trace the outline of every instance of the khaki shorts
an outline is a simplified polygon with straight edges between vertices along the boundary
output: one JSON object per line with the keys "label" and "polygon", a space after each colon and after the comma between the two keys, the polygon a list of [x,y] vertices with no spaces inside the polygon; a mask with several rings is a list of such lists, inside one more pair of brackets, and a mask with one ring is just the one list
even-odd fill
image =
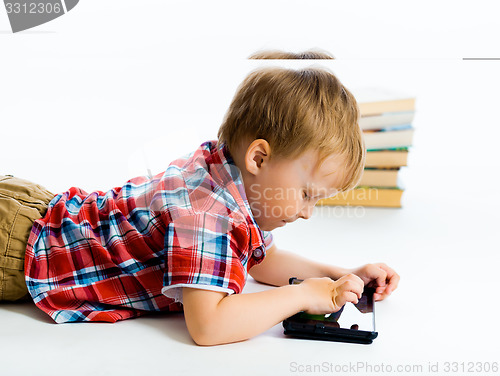
{"label": "khaki shorts", "polygon": [[14,301],[30,299],[25,281],[24,270],[24,259],[26,247],[32,226],[35,220],[43,217],[46,213],[48,204],[55,195],[39,185],[26,180],[7,175],[0,175],[0,300]]}

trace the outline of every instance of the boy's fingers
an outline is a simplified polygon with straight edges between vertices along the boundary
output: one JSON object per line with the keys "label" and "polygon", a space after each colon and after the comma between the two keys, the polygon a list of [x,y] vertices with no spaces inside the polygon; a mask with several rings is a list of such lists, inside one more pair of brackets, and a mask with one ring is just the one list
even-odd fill
{"label": "boy's fingers", "polygon": [[391,292],[397,288],[400,278],[400,277],[397,273],[393,272],[393,274],[389,276],[389,280],[388,287],[389,288]]}
{"label": "boy's fingers", "polygon": [[385,291],[384,291],[378,295],[380,295],[380,300],[382,300],[389,296],[392,292],[394,290],[389,287],[386,287]]}
{"label": "boy's fingers", "polygon": [[376,291],[373,296],[375,301],[379,301],[384,299],[388,296],[397,288],[400,278],[400,277],[393,269],[382,263],[377,265],[380,269],[380,270],[384,271],[385,276],[385,280],[380,285],[381,274],[377,279],[377,284],[379,285],[376,289]]}
{"label": "boy's fingers", "polygon": [[356,296],[358,301],[361,297],[363,293],[364,288],[364,284],[363,280],[356,275],[352,274],[344,276],[343,277],[343,281],[341,282],[342,290],[346,291],[346,293],[349,292]]}
{"label": "boy's fingers", "polygon": [[[398,285],[400,278],[400,276],[391,268],[385,264],[383,263],[379,263],[381,264],[377,264],[379,268],[385,271],[386,273],[386,281],[389,293],[390,293],[396,289]],[[378,283],[378,278],[377,281]]]}
{"label": "boy's fingers", "polygon": [[359,297],[353,292],[347,292],[345,296],[346,297],[346,301],[351,302],[355,304],[357,304],[359,301]]}
{"label": "boy's fingers", "polygon": [[383,300],[390,295],[390,292],[387,292],[387,290],[381,293],[376,293],[373,295],[375,300],[378,301]]}
{"label": "boy's fingers", "polygon": [[361,299],[362,293],[363,295],[364,285],[364,281],[359,278],[355,281],[357,281],[357,289],[356,293],[358,297],[358,299]]}
{"label": "boy's fingers", "polygon": [[379,269],[378,275],[376,279],[378,287],[379,286],[384,286],[386,285],[386,281],[388,277],[388,274],[384,269],[380,268]]}
{"label": "boy's fingers", "polygon": [[361,284],[361,286],[356,280],[346,281],[346,290],[355,295],[360,299],[361,297],[364,285],[365,284]]}
{"label": "boy's fingers", "polygon": [[397,278],[399,281],[399,275],[391,268],[384,264],[381,264],[380,266],[386,273],[388,281],[389,280],[393,279],[391,278]]}

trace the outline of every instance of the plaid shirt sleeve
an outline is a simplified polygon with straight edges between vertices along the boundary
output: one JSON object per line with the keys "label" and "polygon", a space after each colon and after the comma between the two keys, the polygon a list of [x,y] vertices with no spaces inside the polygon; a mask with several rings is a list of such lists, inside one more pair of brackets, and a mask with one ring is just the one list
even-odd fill
{"label": "plaid shirt sleeve", "polygon": [[[259,229],[250,213],[248,204],[241,195],[244,190],[241,178],[221,149],[220,150],[204,158],[198,158],[199,164],[192,164],[188,166],[179,166],[182,173],[177,175],[182,181],[182,185],[178,180],[175,198],[170,195],[162,201],[165,205],[162,215],[167,225],[165,240],[166,255],[163,294],[170,298],[182,302],[182,287],[189,287],[224,292],[229,294],[242,292],[250,268],[264,259],[266,248],[272,246],[272,236],[270,232],[264,233]],[[206,160],[209,166],[205,165]]]}
{"label": "plaid shirt sleeve", "polygon": [[171,222],[168,226],[166,236],[166,270],[162,292],[168,297],[173,298],[177,301],[182,301],[182,287],[197,288],[225,292],[229,294],[241,292],[245,284],[249,259],[249,240],[248,228],[246,222],[237,219],[233,216],[223,216],[208,212],[182,216]]}
{"label": "plaid shirt sleeve", "polygon": [[196,288],[229,293],[241,293],[245,284],[249,269],[264,259],[266,250],[274,244],[272,232],[263,232],[264,246],[252,250],[248,242],[250,230],[246,222],[233,218],[205,213],[182,216],[169,224],[166,234],[167,258],[162,293],[178,302],[182,302],[182,287]]}

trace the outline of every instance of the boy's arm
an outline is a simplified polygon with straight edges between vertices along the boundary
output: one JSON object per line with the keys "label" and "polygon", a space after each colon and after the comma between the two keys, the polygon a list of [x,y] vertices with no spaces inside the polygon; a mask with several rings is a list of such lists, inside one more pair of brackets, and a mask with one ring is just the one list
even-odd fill
{"label": "boy's arm", "polygon": [[199,345],[212,345],[235,342],[247,339],[265,331],[286,318],[302,310],[304,303],[304,298],[298,285],[294,286],[292,285],[257,293],[227,295],[226,293],[192,288],[183,288],[183,297],[184,313],[187,327],[192,338]]}
{"label": "boy's arm", "polygon": [[376,288],[374,299],[377,301],[385,299],[388,296],[397,288],[400,277],[393,269],[383,263],[367,264],[357,268],[351,269],[342,268],[331,265],[322,264],[308,259],[296,254],[279,249],[274,245],[266,251],[266,256],[261,263],[251,268],[249,272],[252,277],[259,282],[277,286],[282,286],[288,284],[289,277],[296,277],[302,279],[317,277],[329,277],[336,280],[343,276],[351,273],[356,275],[362,279],[366,286],[369,284]]}
{"label": "boy's arm", "polygon": [[290,277],[296,277],[302,279],[317,277],[329,277],[335,280],[351,272],[350,270],[330,265],[326,265],[303,257],[294,253],[279,249],[274,245],[266,251],[266,255],[263,261],[259,264],[252,267],[249,272],[252,277],[259,282],[276,286],[282,286],[287,285]]}
{"label": "boy's arm", "polygon": [[184,313],[187,327],[192,338],[198,345],[213,345],[241,341],[261,333],[296,313],[303,310],[313,314],[324,314],[337,311],[348,301],[357,303],[363,291],[363,281],[357,276],[351,274],[343,277],[337,281],[327,278],[315,278],[307,279],[299,285],[289,285],[270,290],[254,293],[225,295],[227,293],[183,287],[183,299]]}

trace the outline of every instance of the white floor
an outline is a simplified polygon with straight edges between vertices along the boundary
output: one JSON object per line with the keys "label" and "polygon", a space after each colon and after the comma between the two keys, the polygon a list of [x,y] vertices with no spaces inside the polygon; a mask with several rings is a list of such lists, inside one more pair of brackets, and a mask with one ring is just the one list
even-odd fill
{"label": "white floor", "polygon": [[[395,268],[402,277],[399,289],[388,299],[376,304],[378,338],[370,345],[362,345],[292,339],[284,337],[281,324],[248,341],[210,348],[198,347],[191,341],[181,314],[139,318],[113,324],[55,324],[32,304],[1,304],[0,309],[0,349],[3,375],[43,375],[66,374],[120,374],[214,374],[223,371],[228,374],[298,374],[307,367],[360,367],[356,374],[363,374],[367,367],[421,367],[427,373],[429,364],[442,370],[449,362],[483,362],[499,362],[497,340],[500,335],[498,321],[498,238],[494,233],[498,225],[498,204],[494,215],[490,215],[491,207],[485,204],[460,203],[447,198],[426,195],[416,179],[405,195],[405,208],[400,210],[382,209],[363,209],[329,212],[329,208],[318,209],[311,220],[292,224],[275,232],[277,245],[332,263],[352,267],[368,262],[384,261]],[[250,280],[244,292],[251,292],[269,288]]]}

